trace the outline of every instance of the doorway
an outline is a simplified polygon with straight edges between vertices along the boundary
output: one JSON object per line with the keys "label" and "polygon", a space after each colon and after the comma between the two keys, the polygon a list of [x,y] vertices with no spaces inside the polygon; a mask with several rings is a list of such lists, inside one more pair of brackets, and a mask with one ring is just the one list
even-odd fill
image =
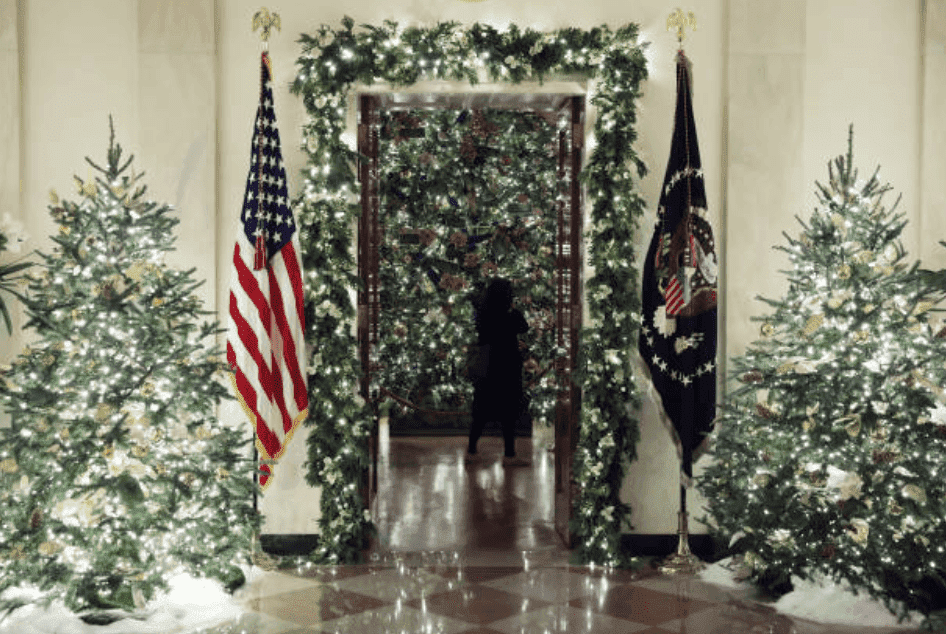
{"label": "doorway", "polygon": [[[505,133],[485,112],[520,112],[554,125],[552,141],[548,145],[554,173],[548,217],[550,275],[548,323],[552,350],[544,365],[532,368],[552,395],[546,412],[554,434],[554,526],[564,545],[573,543],[569,529],[575,485],[572,476],[572,459],[578,440],[577,428],[581,395],[571,376],[575,368],[582,311],[581,186],[579,181],[584,133],[584,97],[580,95],[479,93],[441,94],[382,93],[358,96],[358,147],[361,158],[358,168],[361,191],[361,213],[358,230],[358,330],[362,396],[375,404],[392,395],[429,411],[445,411],[443,404],[453,398],[454,411],[461,411],[465,401],[462,390],[442,390],[443,383],[413,384],[414,393],[400,394],[383,383],[392,380],[392,362],[382,363],[385,341],[402,325],[386,322],[384,313],[394,294],[411,287],[418,293],[430,292],[430,287],[463,291],[464,276],[450,267],[488,267],[475,256],[479,244],[499,238],[515,243],[517,225],[490,222],[484,209],[491,205],[516,204],[528,219],[532,196],[519,194],[515,201],[490,199],[491,184],[464,182],[460,190],[440,192],[434,213],[467,214],[469,221],[463,231],[445,232],[423,226],[401,226],[396,241],[391,240],[389,210],[382,210],[384,199],[394,190],[405,196],[399,213],[409,220],[419,204],[431,205],[411,195],[411,184],[392,185],[382,154],[383,142],[409,139],[423,132],[424,113],[448,113],[470,126],[458,159],[471,166],[488,154],[490,136]],[[448,241],[455,264],[422,265],[417,279],[410,279],[386,280],[381,261],[404,248],[403,257],[417,259],[420,248],[405,248],[411,244],[423,246],[434,240]],[[380,412],[377,406],[369,442],[369,463],[361,481],[362,494],[371,508],[378,490]],[[461,299],[432,306],[425,316],[434,321],[468,309]],[[434,349],[430,351],[443,363],[459,352]],[[515,160],[513,156],[492,156],[501,167]],[[438,160],[427,152],[417,162],[429,164]],[[440,394],[431,396],[432,388],[440,387]],[[427,404],[413,402],[429,396]]]}

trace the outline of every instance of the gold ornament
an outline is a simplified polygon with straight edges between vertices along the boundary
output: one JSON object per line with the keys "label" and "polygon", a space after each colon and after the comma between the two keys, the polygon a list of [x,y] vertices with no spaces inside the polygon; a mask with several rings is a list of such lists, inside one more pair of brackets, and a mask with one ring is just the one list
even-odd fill
{"label": "gold ornament", "polygon": [[0,472],[4,473],[8,473],[12,474],[18,472],[19,468],[18,464],[14,458],[8,458],[0,461]]}
{"label": "gold ornament", "polygon": [[844,280],[851,278],[852,273],[851,266],[845,263],[840,266],[837,274],[839,279]]}
{"label": "gold ornament", "polygon": [[821,327],[824,321],[824,314],[817,314],[811,316],[806,323],[805,327],[803,329],[803,334],[807,336],[811,335]]}
{"label": "gold ornament", "polygon": [[852,519],[852,525],[853,533],[851,537],[856,543],[861,544],[866,543],[869,535],[869,526],[865,519],[858,518]]}
{"label": "gold ornament", "polygon": [[154,297],[152,301],[152,306],[154,307],[158,307],[164,304],[165,300],[161,297]]}
{"label": "gold ornament", "polygon": [[853,339],[855,343],[864,343],[868,341],[870,337],[868,330],[857,330],[853,335]]}
{"label": "gold ornament", "polygon": [[903,495],[921,504],[926,502],[927,498],[925,490],[920,486],[913,484],[908,484],[903,487],[902,492]]}
{"label": "gold ornament", "polygon": [[774,325],[766,322],[762,325],[761,329],[761,333],[763,337],[769,337],[775,334],[776,329]]}
{"label": "gold ornament", "polygon": [[205,440],[211,437],[212,433],[206,427],[202,426],[196,430],[195,435],[198,440]]}
{"label": "gold ornament", "polygon": [[148,453],[148,449],[146,447],[139,445],[135,445],[132,449],[132,453],[136,458],[141,458],[145,457]]}
{"label": "gold ornament", "polygon": [[106,459],[111,459],[114,454],[114,447],[111,445],[106,445],[102,452],[102,456]]}
{"label": "gold ornament", "polygon": [[136,282],[140,281],[148,269],[147,263],[140,261],[136,261],[125,271],[125,275]]}
{"label": "gold ornament", "polygon": [[95,414],[95,418],[97,422],[104,422],[113,414],[115,410],[113,406],[105,403],[101,403],[98,407]]}
{"label": "gold ornament", "polygon": [[167,470],[165,465],[161,463],[157,463],[154,468],[157,475],[161,476],[166,474]]}

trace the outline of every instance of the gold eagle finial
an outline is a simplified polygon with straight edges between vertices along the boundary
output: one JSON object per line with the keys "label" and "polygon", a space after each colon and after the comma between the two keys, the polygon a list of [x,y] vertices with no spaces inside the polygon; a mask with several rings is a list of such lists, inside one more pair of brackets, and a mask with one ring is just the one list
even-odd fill
{"label": "gold eagle finial", "polygon": [[678,42],[682,45],[682,43],[685,38],[685,28],[690,27],[694,32],[697,28],[695,14],[691,11],[685,14],[682,9],[678,8],[667,17],[667,30],[672,30],[676,29]]}
{"label": "gold eagle finial", "polygon": [[277,30],[281,30],[281,21],[278,13],[271,13],[265,6],[254,14],[252,24],[252,30],[255,32],[261,28],[260,38],[267,45],[273,27]]}

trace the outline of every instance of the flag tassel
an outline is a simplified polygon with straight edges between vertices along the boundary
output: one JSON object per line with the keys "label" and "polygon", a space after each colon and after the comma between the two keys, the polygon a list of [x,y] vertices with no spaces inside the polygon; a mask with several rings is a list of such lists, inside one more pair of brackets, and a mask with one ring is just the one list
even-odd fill
{"label": "flag tassel", "polygon": [[254,270],[263,270],[266,265],[266,251],[264,236],[260,235],[256,237],[255,245],[254,266]]}

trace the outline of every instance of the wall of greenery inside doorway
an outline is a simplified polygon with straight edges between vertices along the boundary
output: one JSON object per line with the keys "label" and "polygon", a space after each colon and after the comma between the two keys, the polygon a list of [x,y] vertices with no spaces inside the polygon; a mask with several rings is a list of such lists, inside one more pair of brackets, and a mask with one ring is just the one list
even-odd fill
{"label": "wall of greenery inside doorway", "polygon": [[467,346],[476,340],[472,301],[494,277],[511,280],[518,308],[522,310],[531,328],[522,338],[530,416],[536,426],[552,426],[556,398],[554,310],[556,297],[554,255],[559,195],[565,195],[570,184],[558,177],[559,126],[568,124],[567,112],[524,112],[508,109],[447,107],[435,110],[417,108],[382,112],[380,124],[380,224],[383,230],[380,258],[381,314],[377,361],[380,367],[376,379],[380,386],[401,398],[391,409],[391,433],[463,432],[469,428],[473,386],[464,373]]}
{"label": "wall of greenery inside doorway", "polygon": [[357,153],[343,138],[356,86],[384,82],[392,86],[407,86],[422,81],[517,82],[578,77],[588,82],[588,103],[595,109],[594,140],[580,176],[586,192],[585,240],[590,276],[585,281],[588,318],[583,325],[576,376],[582,390],[580,430],[574,461],[574,479],[579,485],[573,508],[574,555],[579,562],[621,566],[630,563],[620,548],[621,528],[629,525],[630,508],[618,498],[627,463],[635,459],[639,430],[632,412],[640,405],[631,370],[639,323],[635,236],[645,205],[634,184],[647,170],[634,149],[637,98],[648,72],[637,25],[539,32],[511,25],[502,31],[488,25],[447,22],[428,27],[401,27],[393,21],[358,27],[346,16],[338,29],[325,25],[299,39],[302,49],[292,91],[303,99],[308,115],[303,131],[307,162],[304,190],[294,203],[301,237],[306,278],[306,309],[310,399],[307,482],[322,489],[319,543],[311,557],[318,563],[352,563],[358,561],[374,526],[356,483],[368,463],[367,440],[372,423],[372,408],[358,395],[359,369],[352,291],[359,285],[352,250],[352,229],[360,213],[356,171]]}

